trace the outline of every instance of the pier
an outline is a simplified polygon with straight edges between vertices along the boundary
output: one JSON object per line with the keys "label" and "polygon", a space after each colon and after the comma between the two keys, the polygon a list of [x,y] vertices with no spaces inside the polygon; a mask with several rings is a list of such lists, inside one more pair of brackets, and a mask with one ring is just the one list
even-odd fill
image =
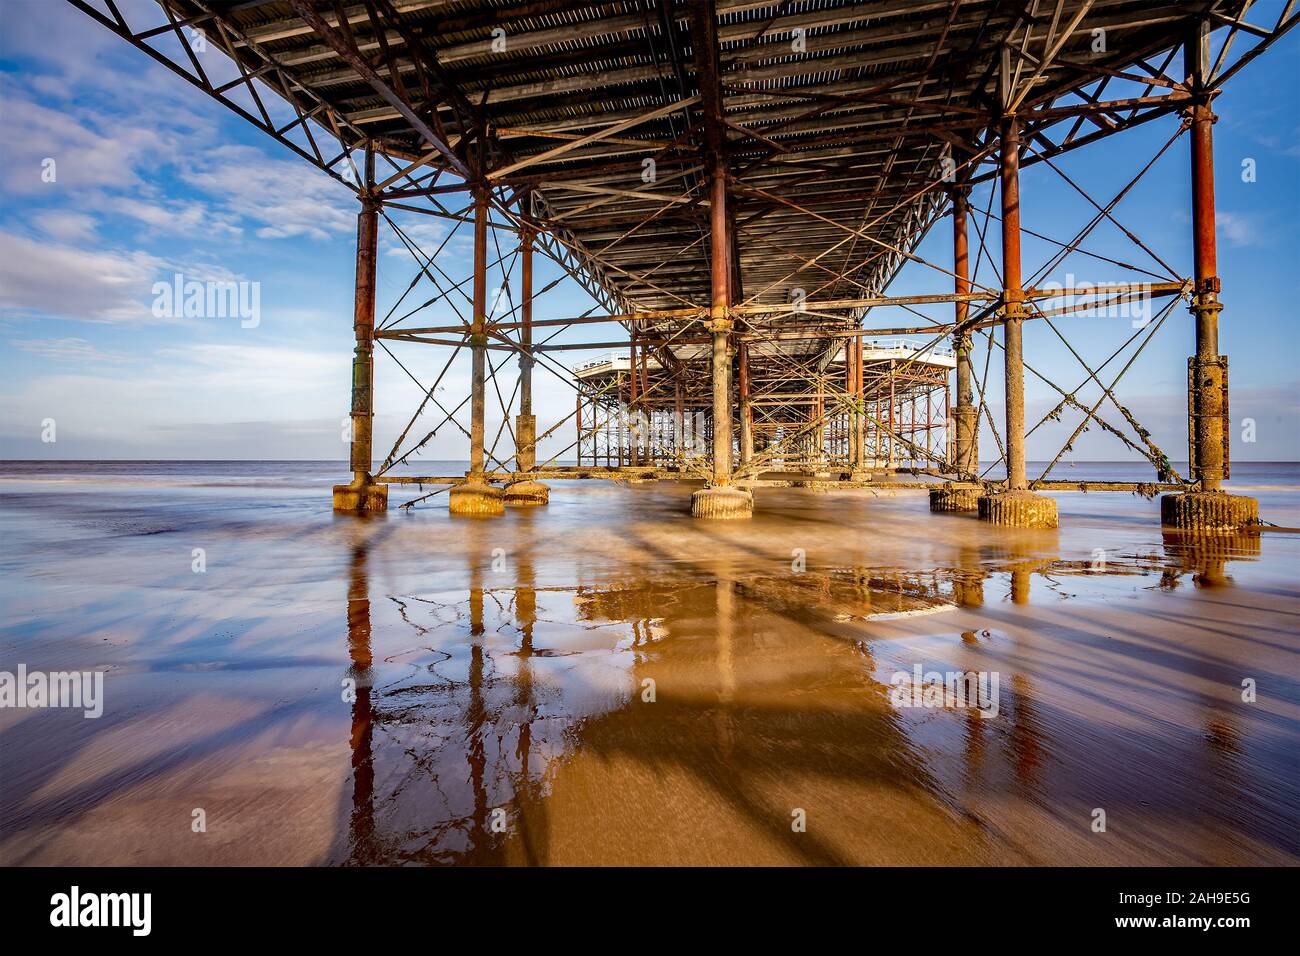
{"label": "pier", "polygon": [[[398,490],[419,492],[403,504],[444,503],[455,513],[488,517],[549,502],[548,479],[697,482],[689,511],[699,518],[748,518],[770,484],[927,488],[933,511],[969,511],[993,525],[1055,527],[1053,488],[1161,493],[1162,524],[1186,532],[1236,533],[1259,526],[1257,503],[1224,490],[1231,473],[1228,358],[1218,346],[1232,285],[1216,266],[1213,128],[1217,93],[1300,19],[1288,3],[1274,22],[1247,22],[1244,0],[1159,5],[1131,0],[890,0],[799,3],[705,0],[478,2],[391,0],[219,3],[161,0],[153,23],[129,21],[115,6],[68,1],[356,193],[358,204],[349,480],[333,488],[336,512],[382,512]],[[1172,268],[1115,209],[1170,150],[1185,154],[1193,185],[1182,209],[1195,257],[1191,271]],[[1157,446],[1138,406],[1125,401],[1126,374],[1146,347],[1187,355],[1187,449]],[[1059,250],[1040,266],[1023,262],[1021,212],[1037,202],[1020,173],[1036,165],[1054,171],[1096,211],[1075,234],[1032,236]],[[1130,130],[1163,118],[1171,134],[1117,193],[1072,180],[1056,159],[1077,149],[1117,150]],[[1053,471],[1085,429],[1103,431],[1151,468],[1150,481],[1069,482]],[[376,315],[380,232],[394,235],[415,260],[411,300],[451,304],[460,321],[421,325],[420,309]],[[374,443],[376,348],[419,385],[423,398],[390,448]],[[1150,321],[1126,331],[1105,363],[1085,359],[1070,337],[1102,321],[1094,312],[1151,302]],[[470,466],[465,475],[398,476],[393,472],[443,429],[462,433]],[[538,256],[555,263],[598,304],[586,315],[554,315],[533,278]],[[1077,367],[1069,380],[1053,381],[1025,343],[1025,328],[1047,326]],[[1067,416],[1079,421],[1045,471],[1029,473],[1025,438]],[[533,379],[552,375],[573,391],[572,406],[552,422],[537,419]],[[440,248],[424,248],[391,217],[397,211],[430,216],[451,228]],[[1093,256],[1106,281],[1066,286],[1058,267],[1078,250]],[[1098,228],[1119,229],[1133,247],[1128,262],[1088,251]],[[1026,416],[1025,376],[1044,382],[1060,401],[1037,422]],[[437,380],[414,376],[402,356],[417,347],[447,355]],[[212,77],[189,45],[196,34],[234,64],[230,79]],[[443,375],[467,353],[471,370],[468,395],[439,395]],[[920,241],[945,220],[952,254],[935,262],[919,256]],[[905,265],[924,272],[932,291],[890,296],[890,284]],[[451,236],[473,236],[469,261],[443,252]],[[505,306],[488,286],[491,269],[510,277]],[[561,331],[588,328],[593,341],[553,342]],[[489,403],[499,403],[503,428],[488,434]],[[952,311],[939,321],[917,310],[936,305]],[[558,438],[559,451],[541,459],[539,445]],[[1000,369],[1001,394],[993,394],[988,369]]]}

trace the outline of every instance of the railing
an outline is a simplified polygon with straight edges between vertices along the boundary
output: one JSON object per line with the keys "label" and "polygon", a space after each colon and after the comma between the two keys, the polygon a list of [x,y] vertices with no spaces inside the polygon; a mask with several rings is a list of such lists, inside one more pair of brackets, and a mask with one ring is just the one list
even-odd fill
{"label": "railing", "polygon": [[909,355],[923,352],[927,355],[939,355],[947,357],[955,357],[955,352],[951,346],[946,344],[936,344],[927,349],[929,341],[896,338],[884,339],[863,339],[863,350],[894,351]]}
{"label": "railing", "polygon": [[596,359],[574,366],[574,372],[581,372],[604,365],[611,365],[617,368],[630,368],[630,359],[629,355],[610,352]]}

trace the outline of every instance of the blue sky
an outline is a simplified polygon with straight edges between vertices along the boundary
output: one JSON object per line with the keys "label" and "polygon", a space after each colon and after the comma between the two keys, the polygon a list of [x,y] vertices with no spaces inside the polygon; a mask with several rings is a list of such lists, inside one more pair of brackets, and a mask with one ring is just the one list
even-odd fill
{"label": "blue sky", "polygon": [[[347,415],[356,203],[351,193],[65,3],[33,0],[0,0],[0,191],[0,355],[0,458],[344,458],[341,422]],[[1300,459],[1300,355],[1295,308],[1300,290],[1300,39],[1293,34],[1234,79],[1217,101],[1216,152],[1223,301],[1222,346],[1231,361],[1233,419],[1255,418],[1257,442],[1245,445],[1234,433],[1234,455],[1241,460]],[[1119,388],[1120,396],[1176,460],[1185,456],[1185,361],[1192,348],[1192,318],[1179,305]],[[1190,273],[1189,173],[1184,136],[1116,209],[1116,216],[1180,274]],[[1063,158],[1059,167],[1103,202],[1146,163],[1177,126],[1168,117]],[[232,319],[154,316],[154,285],[178,274],[197,279],[257,282],[261,320],[251,329]],[[1051,169],[1027,168],[1022,181],[1025,227],[1066,239],[1091,215],[1086,203]],[[420,398],[420,389],[382,352],[377,363],[377,454],[385,453]],[[1076,317],[1057,323],[1086,360],[1108,354],[1133,332],[1128,318]],[[1045,324],[1028,324],[1026,356],[1043,374],[1072,387],[1086,375]],[[386,315],[415,275],[414,261],[385,226],[379,268],[379,316]],[[539,432],[572,410],[572,391],[546,373],[538,377]],[[1104,282],[1130,278],[1117,268],[1076,255],[1051,274],[1057,281]],[[579,315],[593,303],[571,282],[538,300],[537,318]],[[1084,245],[1104,255],[1142,266],[1151,261],[1116,229],[1105,226]],[[939,273],[909,264],[889,291],[900,294],[949,291],[950,282]],[[446,360],[445,349],[395,345],[404,364],[427,384]],[[428,253],[447,234],[444,222],[408,215],[397,220]],[[1077,458],[1125,458],[1123,447],[1094,428],[1075,446]],[[918,254],[950,267],[950,229],[946,218],[924,239]],[[1053,456],[1077,419],[1031,438],[1030,458]],[[468,271],[469,235],[463,226],[444,251],[449,274]],[[464,440],[448,428],[432,444],[425,458],[463,458]],[[1027,388],[1031,422],[1055,403],[1055,394],[1031,376]],[[469,369],[458,361],[437,396],[446,404],[465,394]],[[1027,239],[1024,272],[1031,275],[1052,247]],[[452,315],[444,306],[422,313],[420,324],[440,324]],[[1001,393],[998,351],[988,382],[991,404]],[[916,316],[878,313],[876,325],[914,324]],[[539,255],[538,289],[560,273]],[[45,419],[57,422],[57,443],[40,441]],[[611,326],[567,334],[611,340]],[[556,353],[560,362],[577,365],[593,353]],[[42,162],[55,159],[56,182],[42,181]],[[1241,180],[1244,159],[1254,160],[1255,182]],[[153,5],[137,0],[122,6],[128,17]],[[411,294],[418,303],[430,295],[423,285]]]}

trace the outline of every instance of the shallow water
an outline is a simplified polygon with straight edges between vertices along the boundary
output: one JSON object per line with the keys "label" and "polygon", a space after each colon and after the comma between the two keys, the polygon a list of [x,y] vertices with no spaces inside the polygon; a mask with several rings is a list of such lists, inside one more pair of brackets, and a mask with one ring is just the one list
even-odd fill
{"label": "shallow water", "polygon": [[[923,494],[758,489],[753,521],[714,525],[685,516],[689,487],[554,481],[551,506],[489,519],[451,519],[442,504],[363,520],[330,514],[327,469],[257,463],[117,465],[87,479],[70,466],[9,467],[0,485],[2,670],[105,670],[105,715],[93,720],[71,710],[0,710],[0,863],[1295,863],[1300,857],[1299,535],[1272,533],[1199,543],[1160,533],[1157,503],[1122,494],[1061,494],[1059,532],[995,530],[966,515],[930,515]],[[889,694],[894,674],[923,670],[997,673],[996,715],[965,707],[905,708]],[[1300,525],[1294,466],[1256,481],[1265,519]],[[1244,679],[1256,681],[1258,700],[1242,702]]]}

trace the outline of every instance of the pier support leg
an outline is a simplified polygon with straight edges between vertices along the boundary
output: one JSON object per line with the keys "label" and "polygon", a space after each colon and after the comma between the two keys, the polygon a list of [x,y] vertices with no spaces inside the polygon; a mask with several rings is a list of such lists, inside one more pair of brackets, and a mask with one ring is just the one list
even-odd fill
{"label": "pier support leg", "polygon": [[1206,83],[1209,66],[1209,21],[1204,21],[1196,26],[1185,47],[1188,81],[1195,98],[1190,109],[1191,133],[1192,209],[1195,262],[1195,288],[1191,311],[1195,318],[1196,354],[1189,359],[1189,444],[1191,477],[1201,483],[1198,491],[1164,496],[1161,500],[1161,524],[1183,531],[1201,533],[1229,533],[1259,526],[1258,503],[1254,498],[1231,495],[1221,489],[1221,482],[1229,477],[1227,357],[1219,354],[1218,321],[1222,306],[1218,298],[1221,284],[1217,271],[1213,150],[1213,124],[1215,120]]}
{"label": "pier support leg", "polygon": [[850,481],[869,481],[871,476],[866,467],[867,417],[865,405],[864,354],[864,343],[861,335],[857,335],[847,340],[851,351],[851,365],[853,381],[852,397],[854,406],[854,412],[852,418],[852,449],[850,471]]}
{"label": "pier support leg", "polygon": [[[333,509],[338,512],[374,512],[387,510],[388,486],[374,482],[371,471],[372,464],[374,311],[379,204],[371,198],[365,198],[359,214],[354,309],[355,342],[352,383],[350,465],[354,478],[349,484],[333,486]],[[373,161],[368,158],[367,171],[371,170]]]}
{"label": "pier support leg", "polygon": [[535,235],[526,225],[521,231],[520,243],[521,291],[521,348],[519,360],[520,376],[520,413],[516,416],[515,429],[517,478],[505,487],[503,498],[505,504],[516,506],[546,505],[549,501],[549,487],[531,476],[536,466],[536,420],[532,406],[532,377],[534,358],[532,351],[533,245]]}
{"label": "pier support leg", "polygon": [[750,394],[748,364],[748,346],[742,343],[738,348],[738,369],[739,373],[738,392],[739,406],[738,413],[740,434],[739,439],[740,460],[742,465],[747,465],[753,456],[754,448],[752,425],[752,411],[750,403]]}
{"label": "pier support leg", "polygon": [[712,334],[711,375],[713,407],[713,470],[709,486],[692,494],[692,514],[697,517],[720,518],[743,518],[752,515],[752,496],[749,491],[732,485],[731,374],[729,342],[732,325],[728,312],[727,263],[730,252],[725,227],[725,207],[726,187],[725,170],[717,169],[712,184],[712,305],[710,326]]}
{"label": "pier support leg", "polygon": [[[958,300],[955,304],[956,331],[953,341],[957,364],[956,371],[957,400],[952,423],[955,428],[954,468],[960,480],[930,491],[930,506],[932,511],[977,511],[982,488],[975,480],[978,475],[978,409],[974,403],[973,374],[971,361],[972,339],[970,332],[963,327],[968,317],[968,302]],[[968,175],[964,169],[957,186],[952,190],[955,292],[959,295],[970,293],[967,220]]]}
{"label": "pier support leg", "polygon": [[729,277],[732,250],[728,225],[727,167],[723,129],[716,21],[712,5],[690,4],[691,24],[695,61],[701,91],[706,143],[712,162],[710,189],[711,332],[712,336],[711,375],[713,415],[713,470],[709,486],[692,494],[691,514],[697,517],[716,518],[746,518],[752,516],[753,502],[751,493],[732,484],[731,360],[729,352],[731,287]]}
{"label": "pier support leg", "polygon": [[[728,343],[731,324],[725,317],[726,310],[724,305],[721,310],[722,318],[715,318],[712,323],[713,457],[713,471],[709,486],[692,494],[692,516],[712,518],[743,518],[752,515],[752,496],[750,491],[731,485],[731,443],[730,360]],[[714,316],[720,315],[715,303]]]}
{"label": "pier support leg", "polygon": [[473,186],[474,204],[474,243],[473,310],[470,340],[472,352],[470,469],[465,481],[452,487],[449,493],[449,510],[453,515],[494,516],[505,513],[502,491],[488,483],[485,477],[485,422],[487,277],[486,272],[489,187],[486,182],[478,182]]}
{"label": "pier support leg", "polygon": [[1034,494],[1028,488],[1025,453],[1023,344],[1022,340],[1024,313],[1020,255],[1019,151],[1019,126],[1016,117],[1003,118],[1000,148],[1004,293],[1003,312],[1005,374],[1007,486],[1005,491],[979,498],[979,518],[1001,526],[1050,528],[1058,526],[1056,499]]}

